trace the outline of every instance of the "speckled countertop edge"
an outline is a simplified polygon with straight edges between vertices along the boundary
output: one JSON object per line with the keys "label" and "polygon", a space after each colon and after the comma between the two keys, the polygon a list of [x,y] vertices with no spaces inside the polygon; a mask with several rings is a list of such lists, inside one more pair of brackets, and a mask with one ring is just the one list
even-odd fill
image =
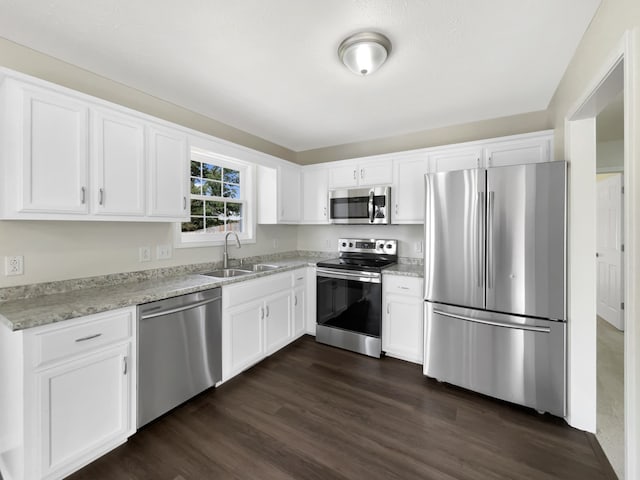
{"label": "speckled countertop edge", "polygon": [[[201,275],[221,266],[213,263],[189,265],[137,272],[125,273],[0,289],[0,323],[14,331],[23,330],[106,311],[133,306],[249,280],[308,266],[315,266],[318,261],[336,257],[329,252],[302,252],[247,258],[247,263],[267,263],[279,266],[276,270],[252,273],[238,277],[223,279]],[[422,277],[423,267],[415,262],[401,262],[384,270],[383,274]]]}
{"label": "speckled countertop edge", "polygon": [[[114,276],[112,285],[104,285],[102,279],[97,284],[94,278],[87,279],[86,288],[80,287],[82,281],[73,282],[73,289],[56,293],[46,293],[50,284],[38,295],[31,293],[25,297],[0,302],[0,323],[14,331],[27,329],[124,307],[128,307],[213,288],[247,280],[259,278],[308,266],[313,266],[322,258],[328,258],[326,251],[323,257],[308,255],[267,260],[269,264],[278,265],[279,269],[263,272],[258,272],[236,277],[223,279],[201,275],[213,269],[210,264],[202,264],[197,267],[198,271],[187,273],[178,273],[163,275],[159,272],[148,276],[133,271],[129,279],[126,274]],[[259,263],[268,263],[264,259]]]}

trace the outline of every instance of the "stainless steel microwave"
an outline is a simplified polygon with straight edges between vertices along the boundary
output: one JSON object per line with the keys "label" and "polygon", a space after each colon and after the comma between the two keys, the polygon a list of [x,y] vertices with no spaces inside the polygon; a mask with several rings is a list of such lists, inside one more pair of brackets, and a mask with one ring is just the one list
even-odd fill
{"label": "stainless steel microwave", "polygon": [[329,219],[331,223],[338,224],[390,224],[391,220],[390,216],[391,210],[391,186],[377,186],[372,187],[329,190]]}

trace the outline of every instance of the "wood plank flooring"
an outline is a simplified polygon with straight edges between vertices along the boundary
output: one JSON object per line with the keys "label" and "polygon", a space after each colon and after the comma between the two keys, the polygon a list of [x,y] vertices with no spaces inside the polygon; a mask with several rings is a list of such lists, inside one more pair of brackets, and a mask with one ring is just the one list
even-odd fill
{"label": "wood plank flooring", "polygon": [[207,391],[140,430],[125,444],[71,476],[71,480],[143,479],[168,480],[215,479],[342,479],[431,479],[436,480],[541,479],[616,479],[613,471],[592,435],[568,427],[563,420],[485,397],[423,377],[420,366],[389,358],[378,360],[315,343],[314,338],[306,336],[218,388]]}

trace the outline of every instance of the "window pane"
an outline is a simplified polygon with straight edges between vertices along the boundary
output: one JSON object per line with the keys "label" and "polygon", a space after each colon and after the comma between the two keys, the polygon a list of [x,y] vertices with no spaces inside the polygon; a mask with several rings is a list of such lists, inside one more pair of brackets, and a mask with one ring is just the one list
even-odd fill
{"label": "window pane", "polygon": [[200,216],[204,215],[204,212],[203,201],[199,200],[191,200],[191,215]]}
{"label": "window pane", "polygon": [[231,203],[227,203],[227,231],[234,231],[238,232],[242,231],[243,222],[242,215],[242,204]]}
{"label": "window pane", "polygon": [[205,163],[202,163],[202,177],[204,178],[216,180],[221,180],[221,171],[222,171],[221,167]]}
{"label": "window pane", "polygon": [[210,217],[214,217],[219,218],[222,222],[224,219],[224,202],[206,201],[205,204],[205,216]]}
{"label": "window pane", "polygon": [[202,194],[202,190],[201,186],[203,181],[199,178],[191,178],[191,194],[200,195]]}
{"label": "window pane", "polygon": [[201,171],[201,162],[193,161],[192,159],[191,164],[191,176],[194,177],[200,177],[202,176]]}
{"label": "window pane", "polygon": [[221,183],[216,181],[208,180],[203,180],[202,195],[209,196],[221,196]]}
{"label": "window pane", "polygon": [[232,184],[224,183],[224,187],[223,196],[226,197],[230,198],[239,199],[240,197],[240,187],[241,186]]}
{"label": "window pane", "polygon": [[204,226],[204,219],[201,217],[192,217],[190,222],[182,223],[181,228],[182,232],[198,232],[202,233]]}
{"label": "window pane", "polygon": [[225,168],[224,171],[224,182],[226,182],[238,184],[240,183],[240,171]]}

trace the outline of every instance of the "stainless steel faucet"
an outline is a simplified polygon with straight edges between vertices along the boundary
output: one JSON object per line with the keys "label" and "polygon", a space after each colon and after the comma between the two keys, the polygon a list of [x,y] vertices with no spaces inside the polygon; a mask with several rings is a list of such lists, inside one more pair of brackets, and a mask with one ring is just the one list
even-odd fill
{"label": "stainless steel faucet", "polygon": [[238,236],[236,232],[232,231],[226,233],[225,238],[224,244],[223,259],[223,268],[226,269],[228,268],[228,239],[229,235],[234,235],[235,237],[237,248],[241,248],[241,244]]}

